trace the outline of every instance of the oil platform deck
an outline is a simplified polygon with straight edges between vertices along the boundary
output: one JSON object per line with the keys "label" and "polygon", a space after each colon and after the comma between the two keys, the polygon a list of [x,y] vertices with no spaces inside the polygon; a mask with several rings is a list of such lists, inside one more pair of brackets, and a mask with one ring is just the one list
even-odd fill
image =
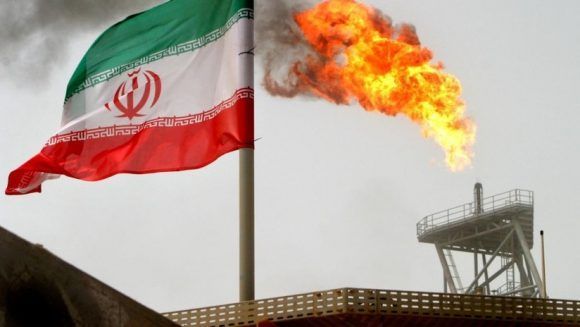
{"label": "oil platform deck", "polygon": [[580,301],[512,297],[470,295],[350,288],[342,288],[331,290],[252,301],[188,310],[165,313],[165,317],[182,326],[214,327],[253,326],[263,327],[278,326],[447,326],[563,326],[580,325]]}
{"label": "oil platform deck", "polygon": [[[515,219],[521,227],[530,250],[533,246],[533,205],[534,199],[532,191],[516,189],[510,191],[494,195],[483,199],[479,213],[477,212],[474,202],[468,203],[449,209],[438,212],[425,217],[417,223],[417,237],[420,242],[440,244],[445,248],[461,251],[474,252],[493,252],[509,232],[510,223]],[[486,236],[474,238],[473,235]]]}

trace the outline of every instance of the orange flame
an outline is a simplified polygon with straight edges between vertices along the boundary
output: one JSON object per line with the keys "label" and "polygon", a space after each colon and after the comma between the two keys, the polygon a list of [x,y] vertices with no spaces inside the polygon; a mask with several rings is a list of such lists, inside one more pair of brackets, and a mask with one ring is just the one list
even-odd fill
{"label": "orange flame", "polygon": [[431,64],[432,52],[421,46],[412,26],[404,25],[397,29],[393,28],[390,21],[379,12],[352,0],[327,0],[310,9],[296,14],[294,18],[309,45],[316,51],[293,65],[290,73],[294,80],[291,91],[278,86],[267,73],[264,82],[267,89],[272,93],[279,95],[292,96],[298,93],[309,93],[339,104],[348,104],[354,98],[368,111],[378,111],[390,115],[403,114],[420,125],[424,136],[434,139],[445,151],[447,165],[454,172],[470,166],[473,155],[471,148],[475,140],[476,125],[464,115],[465,106],[461,98],[461,85],[457,78],[444,72],[441,64]]}

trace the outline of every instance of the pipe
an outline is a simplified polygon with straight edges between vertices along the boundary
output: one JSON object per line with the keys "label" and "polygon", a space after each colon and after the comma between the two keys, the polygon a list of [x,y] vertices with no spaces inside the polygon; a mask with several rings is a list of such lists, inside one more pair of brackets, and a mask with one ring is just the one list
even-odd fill
{"label": "pipe", "polygon": [[543,286],[544,298],[547,298],[546,276],[545,263],[545,257],[544,238],[544,231],[542,230],[540,231],[541,241],[541,248],[542,268],[542,276]]}
{"label": "pipe", "polygon": [[482,184],[478,182],[478,183],[475,184],[474,189],[474,206],[475,214],[481,214],[483,211],[483,189]]}

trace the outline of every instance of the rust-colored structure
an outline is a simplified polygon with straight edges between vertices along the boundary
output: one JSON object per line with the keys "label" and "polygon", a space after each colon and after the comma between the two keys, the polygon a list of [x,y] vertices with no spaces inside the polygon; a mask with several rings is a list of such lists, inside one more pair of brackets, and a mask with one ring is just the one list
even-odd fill
{"label": "rust-colored structure", "polygon": [[147,326],[176,326],[174,323],[152,310],[140,304],[57,257],[39,245],[34,245],[0,227],[0,327],[56,326],[61,327],[72,326],[101,326],[105,327],[128,326],[142,327]]}
{"label": "rust-colored structure", "polygon": [[338,326],[398,327],[403,326],[569,326],[580,325],[580,301],[531,298],[439,293],[344,288],[331,290],[203,308],[166,313],[166,317],[183,326],[227,327],[232,326],[256,326],[260,327],[281,326],[321,326],[325,327]]}

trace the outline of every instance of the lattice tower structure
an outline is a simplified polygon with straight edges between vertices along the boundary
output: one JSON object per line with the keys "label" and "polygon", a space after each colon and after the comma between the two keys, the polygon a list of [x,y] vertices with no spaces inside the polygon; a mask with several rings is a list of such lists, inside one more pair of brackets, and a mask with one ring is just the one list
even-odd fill
{"label": "lattice tower structure", "polygon": [[[434,244],[443,271],[444,291],[451,293],[532,297],[546,297],[540,275],[530,250],[533,246],[534,196],[532,191],[516,189],[484,198],[482,184],[476,183],[474,189],[474,201],[426,216],[417,223],[417,235],[419,242]],[[460,275],[459,262],[452,257],[459,252],[473,256],[473,276]],[[466,283],[461,281],[471,281]]]}

